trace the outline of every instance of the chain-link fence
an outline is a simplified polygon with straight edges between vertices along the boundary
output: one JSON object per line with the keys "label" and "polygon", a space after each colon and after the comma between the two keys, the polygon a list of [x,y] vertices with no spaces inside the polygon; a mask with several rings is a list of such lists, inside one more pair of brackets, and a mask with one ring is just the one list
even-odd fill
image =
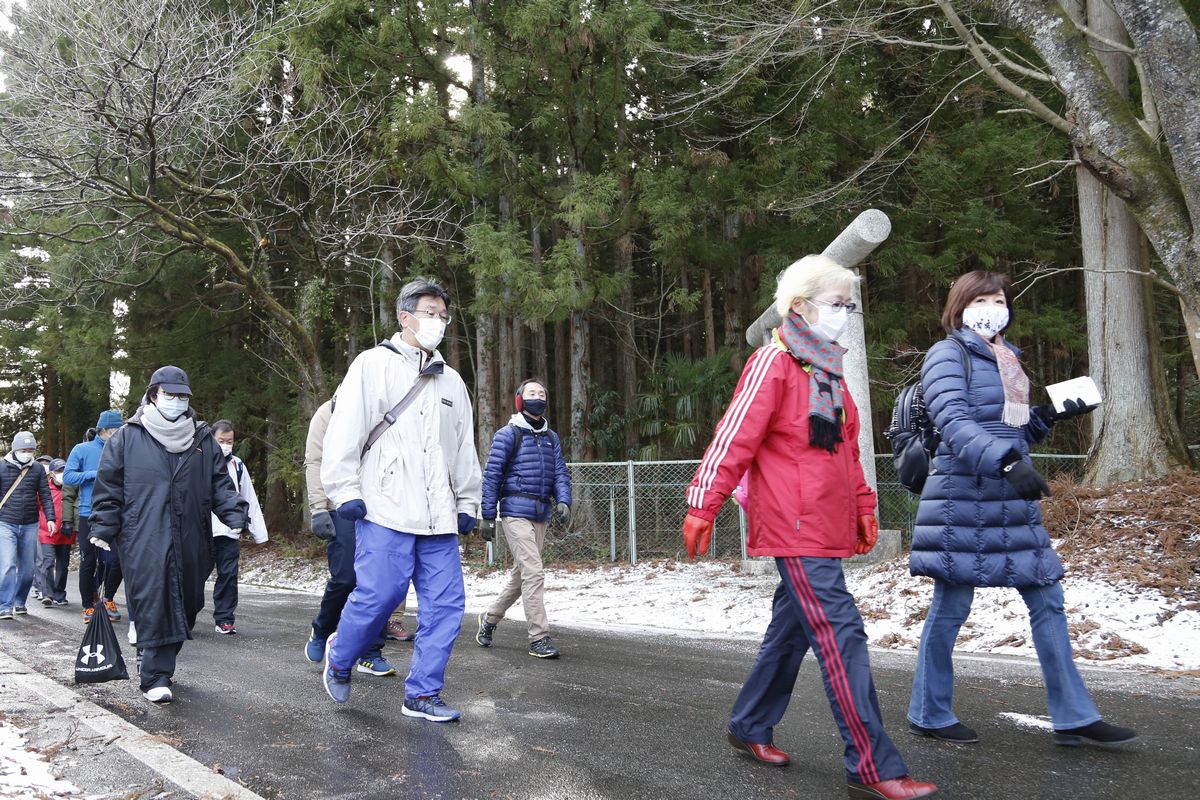
{"label": "chain-link fence", "polygon": [[[572,518],[565,530],[552,522],[543,551],[545,562],[582,562],[615,561],[635,563],[639,560],[678,556],[683,552],[681,523],[686,510],[685,492],[700,462],[690,461],[577,463],[569,465],[574,497]],[[876,456],[880,527],[900,530],[906,543],[910,539],[918,499],[898,484],[891,456]],[[743,558],[747,520],[736,503],[727,501],[716,520],[710,552],[720,559]],[[1081,475],[1084,457],[1075,455],[1033,455],[1040,473],[1049,477],[1067,474],[1077,478]],[[499,530],[491,556],[492,563],[506,564],[508,559]]]}

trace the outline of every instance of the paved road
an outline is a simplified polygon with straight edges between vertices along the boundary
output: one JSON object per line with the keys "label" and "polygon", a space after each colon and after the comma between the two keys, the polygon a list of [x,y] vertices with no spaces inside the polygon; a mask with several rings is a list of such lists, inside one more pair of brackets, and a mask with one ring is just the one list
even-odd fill
{"label": "paved road", "polygon": [[[526,656],[521,623],[502,625],[492,651],[475,647],[469,617],[449,667],[448,701],[465,712],[462,723],[442,725],[401,717],[402,679],[356,675],[350,704],[336,708],[321,689],[319,667],[303,660],[302,646],[317,597],[243,588],[236,637],[217,636],[206,613],[181,654],[175,703],[153,708],[136,693],[136,681],[77,690],[146,730],[163,735],[204,764],[212,765],[267,798],[310,799],[593,798],[845,798],[838,739],[814,663],[806,663],[776,743],[793,755],[793,765],[782,770],[753,764],[727,746],[722,732],[731,704],[756,650],[756,642],[568,630],[557,632],[564,658],[542,662]],[[877,685],[886,720],[914,775],[941,784],[941,796],[959,798],[1191,798],[1199,795],[1200,681],[1093,670],[1085,675],[1101,709],[1113,721],[1143,731],[1143,743],[1129,753],[1055,747],[1049,733],[1018,725],[1000,713],[1045,714],[1037,667],[1023,660],[960,660],[958,711],[981,734],[982,744],[962,748],[903,734],[903,715],[911,679],[912,655],[875,653]],[[0,628],[0,647],[66,683],[81,627],[76,610],[38,609],[30,616]],[[403,667],[410,645],[389,643],[388,654]]]}

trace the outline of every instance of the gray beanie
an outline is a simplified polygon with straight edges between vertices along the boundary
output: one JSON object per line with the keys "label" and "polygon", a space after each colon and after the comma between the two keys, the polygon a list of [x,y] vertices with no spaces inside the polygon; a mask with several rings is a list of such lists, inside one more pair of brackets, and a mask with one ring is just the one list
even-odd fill
{"label": "gray beanie", "polygon": [[13,439],[11,445],[10,450],[15,452],[21,450],[37,450],[37,442],[33,434],[27,431],[21,431],[16,434]]}

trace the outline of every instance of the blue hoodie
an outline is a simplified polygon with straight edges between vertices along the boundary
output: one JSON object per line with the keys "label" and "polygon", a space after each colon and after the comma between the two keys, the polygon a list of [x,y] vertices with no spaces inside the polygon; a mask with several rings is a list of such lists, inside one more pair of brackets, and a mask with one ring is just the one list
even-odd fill
{"label": "blue hoodie", "polygon": [[90,515],[92,494],[100,458],[105,442],[98,437],[91,441],[80,443],[73,447],[67,459],[63,480],[64,484],[79,486],[78,509],[80,517],[85,519]]}

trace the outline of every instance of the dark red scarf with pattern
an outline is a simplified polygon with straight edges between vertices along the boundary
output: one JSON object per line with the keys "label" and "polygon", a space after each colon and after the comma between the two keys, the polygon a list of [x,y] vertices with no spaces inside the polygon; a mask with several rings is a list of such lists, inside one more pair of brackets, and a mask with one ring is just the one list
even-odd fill
{"label": "dark red scarf with pattern", "polygon": [[834,452],[843,440],[842,432],[844,415],[843,384],[844,374],[843,359],[846,349],[815,334],[799,313],[791,311],[778,329],[779,336],[793,357],[808,366],[810,377],[809,412],[810,445]]}

